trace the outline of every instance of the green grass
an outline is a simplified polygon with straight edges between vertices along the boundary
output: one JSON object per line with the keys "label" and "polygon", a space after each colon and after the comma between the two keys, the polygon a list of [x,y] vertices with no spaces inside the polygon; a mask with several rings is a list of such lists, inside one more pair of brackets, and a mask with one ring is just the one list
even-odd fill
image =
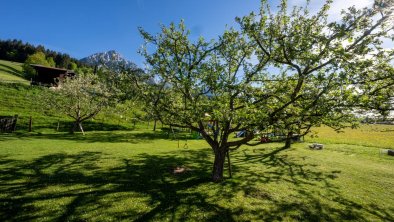
{"label": "green grass", "polygon": [[0,82],[4,82],[19,83],[27,85],[31,84],[28,80],[24,79],[24,76],[22,70],[22,63],[12,62],[10,61],[0,60]]}
{"label": "green grass", "polygon": [[[70,126],[71,120],[52,112],[43,112],[35,98],[43,89],[39,87],[33,87],[19,83],[5,83],[0,81],[0,115],[19,115],[16,132],[12,134],[0,134],[0,221],[212,221],[394,221],[394,158],[378,154],[381,149],[394,148],[394,126],[365,125],[358,129],[347,129],[341,135],[326,127],[316,128],[318,137],[306,137],[306,142],[294,144],[291,149],[282,150],[283,144],[266,144],[255,147],[242,147],[231,154],[234,176],[218,184],[209,181],[213,158],[212,152],[203,140],[189,140],[185,149],[185,140],[171,140],[167,132],[160,131],[153,133],[146,123],[139,123],[134,127],[130,119],[134,116],[118,117],[122,115],[110,111],[101,113],[97,118],[84,124],[87,136],[65,134]],[[309,150],[308,145],[313,142],[323,143],[326,147],[320,151]],[[184,174],[174,175],[171,170],[180,165],[188,169]],[[33,133],[26,133],[30,115],[33,119]],[[124,131],[104,131],[122,128]],[[60,132],[55,131],[60,122]]]}
{"label": "green grass", "polygon": [[[18,132],[25,132],[28,128],[31,115],[34,129],[37,132],[54,132],[59,123],[59,131],[69,131],[72,125],[72,119],[54,111],[50,111],[43,109],[41,103],[38,101],[39,95],[44,89],[38,86],[33,86],[17,83],[5,83],[0,81],[0,116],[11,116],[18,115],[17,127],[16,128]],[[104,110],[97,116],[93,119],[82,124],[86,130],[102,130],[125,129],[133,128],[132,116],[125,114],[118,114],[112,109]],[[147,123],[143,123],[139,122],[136,127],[146,128]]]}
{"label": "green grass", "polygon": [[[344,144],[345,138],[350,138],[348,133],[335,135],[339,143],[326,143],[325,150],[315,151],[307,148],[308,143],[298,143],[286,151],[281,148],[283,144],[267,144],[251,148],[243,147],[232,153],[234,176],[218,184],[210,182],[210,172],[212,165],[212,152],[203,140],[189,140],[187,149],[178,148],[178,141],[168,139],[165,133],[138,130],[140,131],[90,132],[85,136],[78,134],[74,136],[61,133],[21,133],[0,135],[0,221],[194,221],[345,221],[394,221],[394,157],[379,155],[379,147],[356,145],[362,141],[369,142],[362,137],[352,143]],[[171,171],[177,166],[182,166],[188,169],[186,173],[175,175]],[[362,128],[358,131],[361,136],[365,133]],[[327,133],[328,129],[320,129],[322,133]],[[180,148],[186,142],[181,139]],[[390,146],[394,146],[392,139]]]}
{"label": "green grass", "polygon": [[37,95],[41,93],[43,89],[39,87],[35,86],[31,86],[18,83],[0,83],[0,104],[5,104],[0,107],[0,116],[11,116],[18,115],[17,127],[16,127],[18,131],[26,131],[28,128],[30,116],[32,117],[33,123],[33,127],[36,131],[40,130],[44,131],[50,129],[55,129],[59,120],[63,121],[62,126],[68,125],[70,120],[59,116],[54,113],[43,112],[40,106]]}
{"label": "green grass", "polygon": [[394,126],[390,125],[368,124],[370,125],[363,125],[359,128],[355,129],[348,128],[343,130],[344,133],[338,133],[328,127],[320,127],[315,129],[316,133],[318,131],[317,138],[312,138],[306,137],[308,142],[332,143],[357,145],[384,148],[390,148],[394,149]]}

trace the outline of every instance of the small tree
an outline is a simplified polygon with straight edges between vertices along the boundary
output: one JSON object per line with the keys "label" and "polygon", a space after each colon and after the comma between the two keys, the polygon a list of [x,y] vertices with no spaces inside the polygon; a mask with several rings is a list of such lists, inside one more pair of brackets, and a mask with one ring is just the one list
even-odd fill
{"label": "small tree", "polygon": [[37,64],[46,66],[50,66],[52,65],[48,62],[53,62],[53,58],[50,59],[52,59],[51,61],[47,60],[45,55],[43,52],[39,51],[29,56],[28,56],[24,64],[23,65],[23,70],[25,73],[27,78],[32,78],[36,73],[34,69],[29,65],[33,64]]}
{"label": "small tree", "polygon": [[70,62],[69,66],[68,64],[68,69],[70,69],[76,71],[78,69],[78,65],[74,62]]}
{"label": "small tree", "polygon": [[55,61],[54,61],[53,57],[47,57],[46,60],[48,64],[48,66],[53,67],[57,66],[56,65]]}
{"label": "small tree", "polygon": [[84,135],[84,131],[82,126],[82,122],[90,119],[96,116],[102,109],[110,104],[111,100],[111,95],[110,91],[105,84],[101,83],[96,76],[95,76],[89,74],[84,76],[77,76],[73,78],[66,78],[58,89],[49,89],[45,95],[43,95],[44,106],[52,109],[73,119],[74,123],[70,131],[72,134],[79,128]]}
{"label": "small tree", "polygon": [[[263,0],[259,15],[252,14],[238,20],[242,31],[228,30],[216,41],[206,42],[202,37],[194,43],[189,40],[189,33],[182,22],[177,26],[172,24],[168,27],[162,27],[162,32],[155,37],[141,29],[140,31],[147,44],[141,52],[149,65],[150,78],[155,80],[155,84],[139,84],[148,105],[163,123],[189,128],[200,133],[211,147],[215,156],[212,173],[213,182],[222,180],[225,157],[228,152],[245,144],[252,145],[256,130],[277,127],[286,130],[289,139],[295,131],[306,135],[312,126],[323,124],[339,129],[355,122],[354,110],[362,105],[360,98],[367,93],[367,89],[358,93],[355,90],[362,81],[371,77],[384,67],[391,67],[388,62],[391,58],[372,60],[367,58],[373,50],[381,51],[381,38],[388,37],[389,25],[388,20],[391,16],[392,11],[387,12],[374,8],[358,10],[353,7],[345,14],[340,22],[328,22],[328,10],[332,1],[328,1],[316,15],[311,15],[307,9],[295,7],[290,13],[287,9],[287,1],[283,0],[277,13],[273,15],[267,2]],[[246,130],[246,137],[239,139],[232,139],[231,134],[240,130]]]}

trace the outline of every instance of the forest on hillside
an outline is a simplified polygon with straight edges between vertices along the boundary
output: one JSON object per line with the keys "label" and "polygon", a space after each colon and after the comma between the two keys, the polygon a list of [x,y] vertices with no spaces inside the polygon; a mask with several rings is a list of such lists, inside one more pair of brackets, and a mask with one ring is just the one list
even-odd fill
{"label": "forest on hillside", "polygon": [[46,57],[52,57],[58,68],[64,68],[71,69],[71,64],[74,63],[78,65],[78,67],[85,66],[87,64],[82,64],[79,60],[71,57],[70,55],[50,50],[41,45],[36,46],[29,43],[25,43],[20,40],[14,39],[12,40],[0,40],[0,60],[6,60],[23,63],[25,62],[29,55],[31,55],[37,52],[43,52]]}

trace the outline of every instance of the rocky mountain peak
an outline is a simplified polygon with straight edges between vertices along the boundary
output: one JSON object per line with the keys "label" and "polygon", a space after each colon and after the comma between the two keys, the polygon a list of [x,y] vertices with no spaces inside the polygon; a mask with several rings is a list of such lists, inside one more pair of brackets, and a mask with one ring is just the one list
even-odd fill
{"label": "rocky mountain peak", "polygon": [[98,53],[91,55],[80,60],[81,62],[92,66],[105,67],[111,69],[115,71],[118,71],[125,68],[128,69],[136,69],[138,68],[136,64],[132,62],[127,60],[119,53],[114,50],[110,50],[110,51]]}

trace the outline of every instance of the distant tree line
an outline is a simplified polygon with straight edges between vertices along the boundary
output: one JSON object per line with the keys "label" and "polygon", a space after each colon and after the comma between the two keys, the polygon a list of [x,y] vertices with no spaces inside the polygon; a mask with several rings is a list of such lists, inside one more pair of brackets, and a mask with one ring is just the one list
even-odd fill
{"label": "distant tree line", "polygon": [[40,52],[44,53],[45,57],[52,58],[55,63],[56,67],[63,68],[72,69],[75,63],[79,67],[83,67],[88,65],[82,63],[77,59],[70,57],[70,55],[63,53],[56,52],[48,49],[41,45],[35,46],[29,43],[25,43],[20,40],[14,39],[12,40],[0,40],[0,59],[24,63],[30,55]]}

